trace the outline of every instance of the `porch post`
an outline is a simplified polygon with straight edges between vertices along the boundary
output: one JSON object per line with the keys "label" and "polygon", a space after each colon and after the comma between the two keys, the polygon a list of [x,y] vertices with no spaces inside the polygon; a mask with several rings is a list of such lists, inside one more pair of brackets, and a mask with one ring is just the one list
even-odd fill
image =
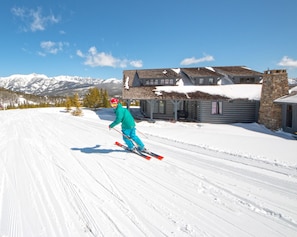
{"label": "porch post", "polygon": [[174,108],[174,118],[176,122],[177,120],[177,112],[178,106],[181,102],[181,100],[171,100],[172,104],[173,102]]}
{"label": "porch post", "polygon": [[147,100],[150,105],[150,120],[153,120],[153,114],[154,106],[156,102],[156,100]]}
{"label": "porch post", "polygon": [[131,100],[132,99],[127,99],[126,101],[128,111],[129,109],[130,111]]}

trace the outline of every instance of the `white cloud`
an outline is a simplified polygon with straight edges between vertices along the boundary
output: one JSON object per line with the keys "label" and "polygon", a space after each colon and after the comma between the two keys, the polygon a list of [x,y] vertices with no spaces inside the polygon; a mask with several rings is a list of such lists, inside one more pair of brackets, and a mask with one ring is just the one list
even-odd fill
{"label": "white cloud", "polygon": [[56,42],[48,41],[44,41],[40,43],[40,47],[44,50],[45,53],[56,54],[60,51],[62,51],[64,46],[68,46],[70,44],[66,42]]}
{"label": "white cloud", "polygon": [[80,57],[84,57],[83,52],[82,54],[81,50],[77,50],[76,54]]}
{"label": "white cloud", "polygon": [[88,51],[88,53],[85,57],[85,64],[92,67],[101,66],[105,66],[116,67],[117,61],[118,60],[111,55],[112,54],[107,54],[103,52],[97,52],[97,50],[95,47],[91,47]]}
{"label": "white cloud", "polygon": [[297,60],[292,59],[287,56],[284,56],[278,64],[279,66],[292,67],[296,67],[297,69]]}
{"label": "white cloud", "polygon": [[47,55],[43,52],[37,52],[38,55],[44,57]]}
{"label": "white cloud", "polygon": [[96,66],[105,67],[103,66],[116,68],[118,67],[123,68],[127,67],[128,64],[134,67],[142,67],[142,61],[140,60],[134,61],[136,60],[120,59],[115,57],[111,54],[103,52],[97,52],[96,46],[95,48],[94,46],[90,48],[86,54],[82,53],[82,51],[81,50],[77,50],[77,55],[80,57],[84,58],[85,60],[84,64],[93,67],[98,67]]}
{"label": "white cloud", "polygon": [[203,62],[214,61],[214,57],[209,55],[205,55],[204,57],[196,59],[195,57],[187,58],[186,58],[183,60],[182,60],[180,64],[183,65],[188,65],[195,64]]}
{"label": "white cloud", "polygon": [[130,65],[137,68],[141,68],[143,65],[143,64],[142,60],[134,60],[136,61],[132,61],[131,60]]}
{"label": "white cloud", "polygon": [[13,8],[12,7],[11,11],[14,15],[19,17],[24,18],[25,14],[25,9],[23,8],[15,8],[17,7]]}
{"label": "white cloud", "polygon": [[37,10],[17,7],[11,9],[12,14],[13,14],[21,19],[24,24],[25,25],[21,27],[23,31],[27,32],[28,31],[32,31],[32,32],[45,30],[45,29],[48,24],[51,24],[58,23],[60,19],[51,14],[47,16],[43,16],[42,14],[42,10],[41,8],[37,8]]}

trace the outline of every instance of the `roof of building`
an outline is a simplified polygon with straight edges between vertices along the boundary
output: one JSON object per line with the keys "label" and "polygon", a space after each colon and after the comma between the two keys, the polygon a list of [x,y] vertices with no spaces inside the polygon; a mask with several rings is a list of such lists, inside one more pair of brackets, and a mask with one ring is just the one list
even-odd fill
{"label": "roof of building", "polygon": [[174,70],[168,68],[165,68],[161,69],[152,69],[136,70],[136,74],[137,73],[139,78],[142,79],[148,79],[155,78],[153,79],[166,78],[178,78],[179,76],[179,74]]}
{"label": "roof of building", "polygon": [[293,94],[286,95],[275,100],[273,101],[276,103],[292,104],[297,104],[297,93],[291,93]]}
{"label": "roof of building", "polygon": [[[141,80],[144,79],[164,79],[169,78],[178,79],[175,81],[180,81],[184,80],[181,75],[180,71],[192,78],[208,76],[211,77],[225,77],[225,75],[242,75],[240,76],[248,75],[252,76],[253,75],[258,76],[263,74],[241,66],[232,66],[230,67],[211,67],[189,68],[172,69],[168,68],[156,69],[132,70],[124,70],[123,77],[123,84],[124,88],[123,93],[123,99],[231,99],[229,98],[235,99],[235,97],[231,96],[231,92],[227,94],[221,91],[222,85],[205,85],[201,86],[197,85],[183,85],[181,82],[181,86],[173,85],[175,86],[165,85],[160,86],[147,84],[143,87]],[[235,91],[242,87],[234,87],[232,88],[238,99],[254,99],[258,100],[260,97],[261,90],[257,89],[262,86],[258,84],[257,88],[253,96],[248,95],[248,90],[241,91],[240,93]],[[184,88],[190,89],[192,90],[185,93],[180,90]],[[165,86],[170,89],[165,90]],[[205,90],[201,90],[203,86]],[[223,72],[225,74],[219,74]],[[217,72],[218,69],[220,73]],[[205,89],[209,88],[209,90]]]}
{"label": "roof of building", "polygon": [[231,85],[223,85],[211,86],[212,85],[201,86],[157,86],[154,91],[158,95],[160,95],[172,93],[176,93],[183,94],[185,98],[191,99],[192,98],[197,98],[197,95],[207,97],[211,99],[214,98],[210,96],[216,96],[217,98],[240,99],[256,100],[260,100],[261,94],[262,84],[235,84]]}
{"label": "roof of building", "polygon": [[263,73],[258,72],[251,69],[245,66],[222,66],[218,67],[212,67],[216,72],[226,74],[233,76],[242,76],[247,75],[245,76],[256,75],[261,76]]}
{"label": "roof of building", "polygon": [[194,78],[199,76],[200,77],[218,77],[222,76],[222,75],[216,72],[211,68],[207,67],[199,67],[195,68],[183,68],[181,69],[182,71],[183,72],[189,76],[189,77]]}

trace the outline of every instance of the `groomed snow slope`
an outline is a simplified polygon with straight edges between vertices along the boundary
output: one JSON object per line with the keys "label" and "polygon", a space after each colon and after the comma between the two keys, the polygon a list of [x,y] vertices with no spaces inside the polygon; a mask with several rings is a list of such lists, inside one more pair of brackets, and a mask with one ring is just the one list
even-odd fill
{"label": "groomed snow slope", "polygon": [[[217,125],[190,123],[172,123],[159,121],[154,124],[143,122],[137,124],[138,133],[149,149],[166,156],[162,161],[155,159],[148,161],[136,155],[127,153],[114,145],[115,140],[121,141],[121,136],[117,131],[108,129],[108,125],[114,117],[111,109],[103,109],[96,113],[84,109],[84,117],[74,117],[58,108],[0,111],[0,152],[0,237],[33,237],[46,236],[50,237],[113,236],[201,236],[206,237],[297,236],[297,194],[296,141],[286,134],[270,133],[257,124]],[[283,149],[287,151],[285,155]]]}

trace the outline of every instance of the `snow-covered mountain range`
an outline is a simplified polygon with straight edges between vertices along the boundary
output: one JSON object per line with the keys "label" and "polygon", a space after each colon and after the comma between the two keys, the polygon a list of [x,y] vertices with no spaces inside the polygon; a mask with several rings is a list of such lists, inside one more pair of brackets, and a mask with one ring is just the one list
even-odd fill
{"label": "snow-covered mountain range", "polygon": [[104,80],[100,79],[87,78],[75,76],[65,76],[49,77],[43,74],[32,73],[27,75],[17,74],[12,75],[7,77],[0,77],[0,87],[14,91],[37,95],[58,96],[71,95],[76,92],[82,94],[90,88],[95,87],[106,89],[110,95],[116,95],[121,94],[122,81],[114,78]]}

